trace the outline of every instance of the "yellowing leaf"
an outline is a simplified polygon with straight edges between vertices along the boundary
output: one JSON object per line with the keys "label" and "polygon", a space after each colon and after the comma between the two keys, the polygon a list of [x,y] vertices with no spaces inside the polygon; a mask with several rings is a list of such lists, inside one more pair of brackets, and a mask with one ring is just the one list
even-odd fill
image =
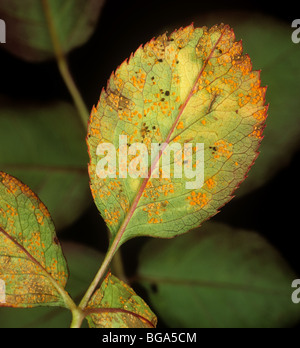
{"label": "yellowing leaf", "polygon": [[67,296],[64,290],[68,276],[67,266],[48,211],[44,205],[29,188],[10,175],[0,172],[0,278],[5,284],[5,302],[0,304],[0,306],[15,307],[31,307],[40,305],[57,306],[68,306],[65,300]]}
{"label": "yellowing leaf", "polygon": [[[176,31],[169,36],[165,34],[149,42],[139,49],[113,73],[108,82],[106,90],[102,90],[99,102],[91,113],[87,140],[90,154],[89,172],[92,192],[95,202],[110,230],[114,240],[120,244],[133,237],[145,235],[160,237],[173,237],[190,230],[217,213],[219,209],[232,198],[232,193],[244,179],[255,159],[262,136],[267,109],[264,105],[265,87],[260,87],[260,73],[253,70],[249,55],[242,55],[242,42],[235,42],[234,32],[228,25],[218,25],[209,29],[190,26]],[[151,144],[162,144],[163,150],[168,146],[181,146],[179,157],[171,158],[170,177],[165,176],[166,166],[163,161],[162,151],[153,154]],[[200,144],[204,150],[204,174],[201,187],[193,188],[194,180],[184,171],[186,166],[196,170]],[[132,144],[145,144],[148,157],[143,161],[138,150],[135,156],[129,152]],[[103,165],[108,159],[108,153],[113,156],[113,151],[103,151],[105,143],[108,150],[112,144],[116,152],[116,164],[111,160],[109,165]],[[130,166],[141,172],[143,177],[123,176],[130,172]],[[192,160],[185,157],[184,146],[191,143]],[[122,138],[126,140],[128,149],[121,143]],[[182,177],[178,176],[178,168],[182,170]]]}
{"label": "yellowing leaf", "polygon": [[95,328],[152,328],[156,326],[157,322],[156,317],[144,301],[126,284],[114,276],[109,272],[99,289],[95,293],[88,305],[86,311],[91,314],[87,317],[90,327]]}

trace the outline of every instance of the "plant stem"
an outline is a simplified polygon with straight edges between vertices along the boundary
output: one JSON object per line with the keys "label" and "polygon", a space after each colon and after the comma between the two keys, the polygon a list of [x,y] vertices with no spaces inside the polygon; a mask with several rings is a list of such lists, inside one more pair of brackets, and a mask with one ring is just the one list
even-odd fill
{"label": "plant stem", "polygon": [[90,286],[81,301],[78,307],[82,310],[84,310],[88,303],[92,295],[101,279],[104,277],[105,273],[111,262],[118,248],[120,239],[116,236],[107,253],[106,254],[102,264]]}
{"label": "plant stem", "polygon": [[85,105],[73,79],[70,73],[68,65],[64,56],[62,57],[64,58],[57,59],[57,63],[61,74],[70,93],[72,97],[79,114],[82,122],[85,128],[86,131],[87,129],[88,121],[89,117],[89,113],[88,110]]}
{"label": "plant stem", "polygon": [[89,117],[89,113],[87,108],[77,87],[70,72],[68,64],[65,56],[60,44],[58,36],[54,25],[48,0],[42,0],[44,10],[49,30],[50,35],[54,49],[55,54],[59,70],[64,81],[71,95],[85,129],[87,129],[87,126]]}
{"label": "plant stem", "polygon": [[83,320],[85,316],[85,314],[80,309],[76,308],[77,309],[72,310],[72,321],[70,327],[71,328],[80,328]]}
{"label": "plant stem", "polygon": [[[117,249],[112,259],[111,264],[112,272],[120,279],[125,282],[127,282],[127,277],[126,277],[123,265],[122,257],[122,253],[120,248],[118,249]],[[110,233],[109,229],[107,229],[108,239],[110,239]]]}

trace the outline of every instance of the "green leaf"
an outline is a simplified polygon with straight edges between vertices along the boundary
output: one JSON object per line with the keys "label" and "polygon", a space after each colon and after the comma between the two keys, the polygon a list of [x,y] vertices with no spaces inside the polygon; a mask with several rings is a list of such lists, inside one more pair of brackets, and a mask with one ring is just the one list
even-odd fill
{"label": "green leaf", "polygon": [[150,240],[140,254],[138,282],[147,288],[150,302],[158,314],[166,324],[173,327],[282,327],[295,325],[300,318],[299,308],[291,300],[291,282],[297,277],[277,251],[265,240],[261,236],[254,232],[234,228],[218,223],[205,223],[202,228],[185,235],[169,241],[159,240]]}
{"label": "green leaf", "polygon": [[[57,43],[60,47],[62,53],[66,54],[72,50],[84,44],[91,36],[96,26],[104,0],[78,0],[74,1],[48,0],[27,0],[23,1],[11,0],[1,0],[0,16],[5,22],[8,29],[6,43],[2,47],[20,58],[30,61],[43,61],[55,56],[54,48],[50,34],[51,30],[55,32]],[[49,23],[47,20],[47,15],[49,18]]]}
{"label": "green leaf", "polygon": [[9,173],[29,185],[32,189],[48,207],[57,229],[61,229],[75,221],[91,203],[88,181],[87,168],[88,157],[84,140],[84,130],[76,115],[75,107],[63,102],[55,102],[51,104],[32,104],[28,102],[19,102],[17,106],[13,101],[2,100],[0,107],[0,166],[1,170]]}
{"label": "green leaf", "polygon": [[[145,235],[170,238],[190,230],[217,213],[219,208],[230,200],[233,192],[244,178],[255,159],[262,134],[267,108],[264,104],[264,96],[266,88],[260,86],[259,72],[251,70],[252,66],[248,55],[242,55],[242,42],[236,42],[232,29],[221,24],[210,29],[190,26],[176,31],[168,37],[166,34],[152,40],[139,49],[113,73],[108,82],[106,90],[102,90],[98,105],[91,113],[87,142],[89,147],[90,159],[89,171],[92,193],[96,204],[111,232],[113,239],[121,244],[133,237]],[[197,168],[197,155],[201,156],[201,144],[204,144],[204,185],[199,189],[193,179],[188,179],[185,170],[181,177],[175,177],[174,168],[192,169],[192,160],[182,155],[185,142],[191,145],[190,153]],[[120,136],[126,136],[128,146],[136,143],[146,147],[147,163],[143,163],[140,156],[128,155],[126,160],[126,146],[120,145]],[[176,158],[171,157],[170,177],[166,177],[167,166],[162,167],[162,152],[168,146],[179,146],[182,150]],[[107,169],[104,164],[112,153],[107,154],[104,159],[101,153],[103,144],[110,144],[114,146],[117,158],[115,167],[112,160]],[[128,170],[130,166],[146,176],[133,178]],[[151,151],[151,147],[153,143],[162,144],[162,151]],[[121,172],[126,174],[127,178],[121,178]],[[152,155],[153,162],[149,163]],[[103,173],[108,175],[105,179]]]}
{"label": "green leaf", "polygon": [[103,281],[100,288],[96,291],[85,310],[89,314],[87,318],[90,328],[152,328],[156,326],[157,321],[156,317],[144,301],[127,285],[109,272]]}
{"label": "green leaf", "polygon": [[[104,256],[100,253],[93,249],[85,246],[70,242],[62,242],[63,251],[65,256],[68,261],[68,265],[70,276],[67,284],[66,289],[72,296],[77,303],[82,297],[86,290],[87,286],[92,280]],[[38,308],[22,309],[0,308],[0,328],[68,328],[71,320],[71,313],[62,308],[56,308],[36,307]]]}
{"label": "green leaf", "polygon": [[290,24],[265,15],[247,12],[227,13],[215,13],[197,19],[203,23],[214,23],[220,20],[230,23],[235,29],[236,36],[243,39],[244,50],[251,56],[254,67],[262,70],[261,76],[263,84],[268,86],[268,101],[270,105],[268,111],[269,116],[266,122],[267,126],[264,132],[264,138],[261,144],[260,153],[255,165],[251,170],[248,177],[237,192],[237,196],[241,196],[263,185],[273,177],[281,169],[288,164],[300,145],[300,118],[299,114],[300,104],[299,96],[300,84],[300,67],[299,63],[300,57],[299,45],[292,42],[291,37],[292,29]]}
{"label": "green leaf", "polygon": [[68,269],[58,240],[56,236],[54,226],[47,208],[29,188],[10,175],[0,172],[0,279],[5,282],[5,302],[0,305],[6,307],[31,307],[43,305],[68,307],[66,300],[66,294],[64,290],[68,276]]}

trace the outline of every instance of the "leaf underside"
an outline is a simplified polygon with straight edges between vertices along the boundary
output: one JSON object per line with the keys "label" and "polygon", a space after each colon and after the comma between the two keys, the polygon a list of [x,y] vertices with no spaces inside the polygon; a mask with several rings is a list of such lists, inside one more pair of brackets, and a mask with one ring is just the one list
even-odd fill
{"label": "leaf underside", "polygon": [[67,266],[58,240],[56,236],[54,226],[49,213],[44,205],[28,187],[10,175],[0,172],[0,279],[5,282],[5,303],[0,303],[0,306],[13,307],[32,307],[41,305],[54,306],[66,306],[57,288],[64,289],[68,276]]}
{"label": "leaf underside", "polygon": [[87,312],[91,314],[87,317],[90,328],[152,328],[156,326],[157,320],[155,315],[141,298],[127,285],[109,272],[102,283],[101,287],[97,290],[87,306]]}
{"label": "leaf underside", "polygon": [[[117,236],[121,244],[131,238],[138,236],[149,236],[170,238],[188,231],[217,213],[220,208],[232,198],[232,193],[245,178],[246,174],[257,156],[267,112],[264,99],[266,88],[260,86],[260,72],[252,70],[252,66],[249,56],[242,54],[242,42],[235,42],[234,32],[228,25],[216,25],[209,30],[205,27],[195,29],[192,25],[168,35],[164,34],[141,47],[111,75],[106,90],[102,90],[99,102],[93,109],[90,118],[87,140],[90,157],[89,171],[92,193],[96,204],[110,230],[113,238]],[[98,144],[109,143],[116,147],[117,164],[119,162],[119,135],[127,135],[128,148],[133,142],[146,144],[150,159],[151,143],[180,144],[193,143],[193,155],[197,152],[196,143],[204,144],[204,185],[198,189],[187,189],[185,183],[192,180],[184,177],[174,179],[174,158],[171,157],[171,178],[164,177],[161,162],[161,153],[155,157],[155,161],[159,166],[157,178],[154,177],[154,168],[149,162],[147,178],[118,178],[118,166],[115,178],[100,178],[97,174],[97,163],[104,156],[97,156]],[[134,156],[128,156],[127,167]],[[175,166],[179,164],[185,165],[183,158],[181,163],[175,162]]]}

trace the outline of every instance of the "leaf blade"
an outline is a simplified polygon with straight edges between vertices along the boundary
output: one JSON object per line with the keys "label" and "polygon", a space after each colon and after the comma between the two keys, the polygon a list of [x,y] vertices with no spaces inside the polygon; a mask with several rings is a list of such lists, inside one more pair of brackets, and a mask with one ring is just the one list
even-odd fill
{"label": "leaf blade", "polygon": [[[68,262],[68,267],[70,276],[66,288],[67,292],[71,295],[75,302],[79,301],[82,297],[86,289],[86,286],[92,281],[93,277],[99,266],[99,263],[105,256],[93,249],[77,243],[63,241],[62,246],[64,254]],[[28,314],[28,310],[12,308],[6,308],[2,307],[0,311],[0,327],[5,328],[68,328],[71,321],[71,313],[63,308],[57,307],[40,307],[30,308],[30,319]]]}
{"label": "leaf blade", "polygon": [[100,289],[96,291],[85,310],[85,312],[89,314],[87,318],[90,328],[152,328],[156,326],[157,321],[156,317],[142,299],[127,285],[109,272],[101,285]]}
{"label": "leaf blade", "polygon": [[[257,156],[257,150],[261,140],[267,108],[264,104],[265,88],[260,86],[259,72],[253,72],[250,58],[246,55],[242,56],[242,42],[235,42],[234,32],[227,26],[220,25],[209,29],[190,26],[175,32],[168,37],[164,35],[152,40],[138,50],[113,73],[108,83],[106,91],[102,90],[98,105],[91,113],[87,140],[90,156],[89,172],[92,192],[95,202],[110,230],[113,238],[118,238],[121,243],[136,236],[147,235],[169,238],[187,231],[217,213],[219,208],[230,200],[233,192],[242,181]],[[108,143],[115,146],[119,163],[124,152],[119,142],[121,135],[126,135],[130,145],[138,141],[146,146],[150,153],[151,142],[162,143],[164,148],[168,145],[184,144],[193,140],[193,144],[203,143],[205,150],[205,186],[201,189],[186,189],[183,179],[171,178],[154,177],[156,167],[161,161],[161,151],[147,169],[148,176],[144,179],[99,177],[97,148],[99,144]],[[123,169],[119,165],[119,174]]]}
{"label": "leaf blade", "polygon": [[6,173],[0,172],[0,190],[1,194],[0,207],[0,256],[1,260],[0,269],[0,277],[6,284],[6,301],[0,306],[17,307],[29,307],[43,305],[68,307],[64,290],[68,276],[68,269],[58,240],[56,236],[54,226],[49,213],[44,205],[28,187]]}

